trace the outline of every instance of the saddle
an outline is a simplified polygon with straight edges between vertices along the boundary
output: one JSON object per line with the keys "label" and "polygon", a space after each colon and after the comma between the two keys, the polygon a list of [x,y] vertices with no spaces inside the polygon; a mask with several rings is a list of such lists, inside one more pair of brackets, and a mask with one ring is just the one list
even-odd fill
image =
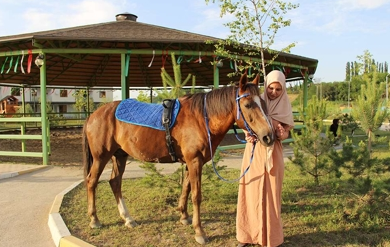
{"label": "saddle", "polygon": [[170,128],[169,128],[172,118],[172,111],[174,107],[176,100],[172,99],[164,99],[162,103],[164,109],[163,110],[162,119],[162,123],[165,129],[166,137],[166,142],[168,149],[170,155],[173,161],[177,161],[176,155],[173,147],[173,143],[170,132]]}
{"label": "saddle", "polygon": [[132,99],[126,99],[119,103],[116,110],[115,115],[116,118],[121,121],[132,124],[151,128],[163,131],[165,131],[166,135],[166,142],[170,156],[174,162],[177,161],[175,151],[174,153],[173,143],[170,132],[170,128],[172,128],[176,120],[180,107],[180,102],[176,99],[165,99],[162,104],[155,104],[140,102],[136,100]]}

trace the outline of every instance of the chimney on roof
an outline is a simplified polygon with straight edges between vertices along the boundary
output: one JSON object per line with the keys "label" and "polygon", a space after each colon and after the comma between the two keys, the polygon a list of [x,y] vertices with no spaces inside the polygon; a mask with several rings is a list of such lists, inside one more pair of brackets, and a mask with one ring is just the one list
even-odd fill
{"label": "chimney on roof", "polygon": [[119,14],[116,15],[116,21],[121,21],[125,20],[136,21],[138,17],[139,16],[137,16],[133,14],[131,14],[127,12]]}

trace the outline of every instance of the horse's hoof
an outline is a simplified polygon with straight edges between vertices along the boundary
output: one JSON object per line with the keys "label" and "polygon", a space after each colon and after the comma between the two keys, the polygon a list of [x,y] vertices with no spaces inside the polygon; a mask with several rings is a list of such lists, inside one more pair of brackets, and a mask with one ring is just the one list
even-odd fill
{"label": "horse's hoof", "polygon": [[181,219],[180,222],[184,225],[191,225],[192,224],[192,220],[189,218],[185,219]]}
{"label": "horse's hoof", "polygon": [[136,221],[127,221],[125,224],[125,226],[129,228],[133,228],[139,225],[138,224]]}
{"label": "horse's hoof", "polygon": [[103,225],[99,222],[90,222],[89,226],[91,226],[89,227],[94,229],[97,228],[101,228],[102,226]]}
{"label": "horse's hoof", "polygon": [[195,236],[195,238],[196,242],[197,242],[202,245],[205,245],[207,241],[207,238],[204,236]]}

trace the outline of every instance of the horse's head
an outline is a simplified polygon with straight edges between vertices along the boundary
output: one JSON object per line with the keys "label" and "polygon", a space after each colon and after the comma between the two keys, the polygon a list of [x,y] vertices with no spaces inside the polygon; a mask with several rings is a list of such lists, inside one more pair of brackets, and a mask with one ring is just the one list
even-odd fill
{"label": "horse's head", "polygon": [[252,82],[248,82],[247,74],[246,73],[241,76],[239,83],[239,86],[237,90],[236,97],[236,107],[237,109],[236,122],[239,127],[245,130],[250,130],[253,134],[257,136],[258,141],[265,146],[271,146],[274,142],[274,137],[272,127],[265,114],[266,109],[264,100],[261,99],[258,84],[259,86],[259,74]]}

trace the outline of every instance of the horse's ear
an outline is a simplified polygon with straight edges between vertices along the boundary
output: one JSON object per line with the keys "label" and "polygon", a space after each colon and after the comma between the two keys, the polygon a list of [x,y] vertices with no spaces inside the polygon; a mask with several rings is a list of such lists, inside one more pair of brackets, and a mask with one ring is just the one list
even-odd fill
{"label": "horse's ear", "polygon": [[257,86],[259,85],[260,79],[260,74],[257,74],[253,81],[251,82]]}
{"label": "horse's ear", "polygon": [[242,75],[239,82],[239,87],[242,88],[246,85],[248,80],[247,75],[247,73],[246,73],[242,74]]}

